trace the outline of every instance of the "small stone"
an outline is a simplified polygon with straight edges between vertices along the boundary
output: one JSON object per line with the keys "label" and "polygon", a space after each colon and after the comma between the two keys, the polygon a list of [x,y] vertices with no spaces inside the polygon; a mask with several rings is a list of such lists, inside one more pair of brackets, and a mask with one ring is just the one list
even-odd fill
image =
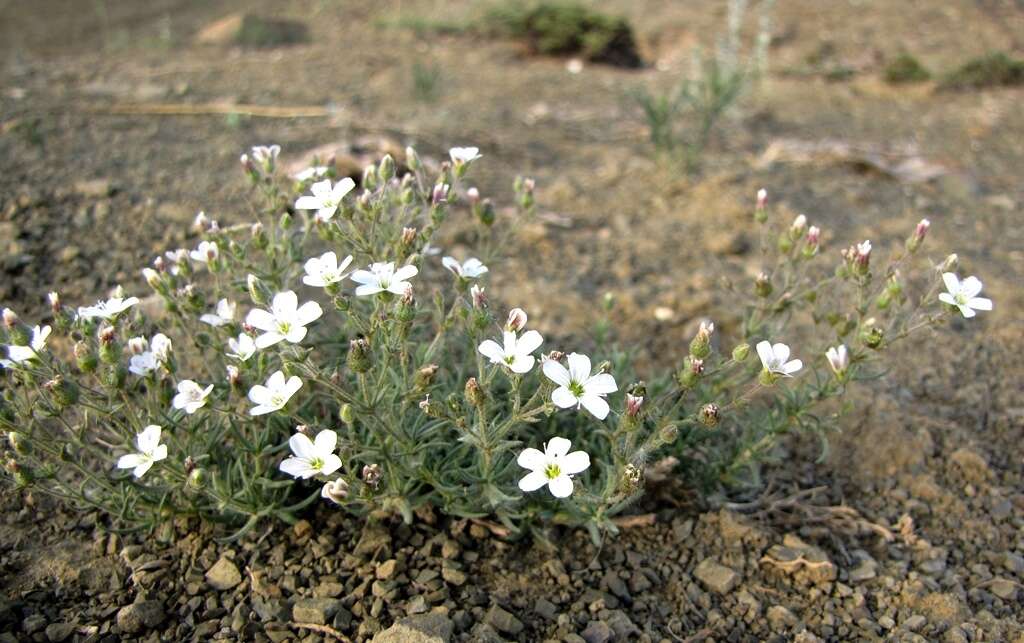
{"label": "small stone", "polygon": [[376,634],[372,639],[372,643],[448,643],[453,635],[454,627],[453,623],[446,615],[438,613],[421,614],[402,619],[387,629]]}
{"label": "small stone", "polygon": [[378,579],[385,580],[389,579],[394,576],[397,570],[398,564],[397,560],[393,559],[388,559],[376,567],[376,576]]}
{"label": "small stone", "polygon": [[48,625],[45,629],[45,634],[49,643],[59,643],[64,641],[73,634],[74,627],[73,625],[65,622],[58,622]]}
{"label": "small stone", "polygon": [[328,624],[343,606],[341,600],[329,598],[307,598],[297,601],[292,607],[292,617],[295,622],[322,625]]}
{"label": "small stone", "polygon": [[1012,600],[1016,597],[1017,591],[1017,584],[1011,580],[999,577],[997,577],[988,583],[988,588],[991,593],[1005,600]]}
{"label": "small stone", "polygon": [[307,520],[304,519],[297,521],[293,527],[293,531],[296,537],[300,539],[312,533],[312,524]]}
{"label": "small stone", "polygon": [[463,585],[467,580],[467,576],[463,571],[449,567],[443,567],[441,571],[442,578],[447,582],[453,584],[451,585],[459,586]]}
{"label": "small stone", "polygon": [[590,621],[585,629],[581,633],[582,638],[588,643],[606,643],[612,639],[613,633],[612,629],[608,624],[603,621]]}
{"label": "small stone", "polygon": [[922,615],[912,615],[903,621],[902,627],[910,631],[916,631],[926,624],[927,620]]}
{"label": "small stone", "polygon": [[444,559],[453,559],[457,558],[461,552],[461,547],[457,541],[453,539],[446,539],[442,545],[441,554]]}
{"label": "small stone", "polygon": [[534,612],[546,619],[550,620],[554,620],[558,612],[557,606],[545,598],[542,597],[537,599],[534,608]]}
{"label": "small stone", "polygon": [[500,632],[516,635],[520,633],[524,628],[522,622],[509,612],[496,605],[492,605],[484,617],[484,622],[490,625]]}
{"label": "small stone", "polygon": [[161,624],[165,617],[164,609],[162,603],[157,600],[144,600],[121,608],[117,614],[117,623],[122,632],[132,634],[138,633],[146,629],[153,628]]}
{"label": "small stone", "polygon": [[75,182],[73,189],[78,195],[90,198],[103,198],[109,196],[114,191],[111,182],[107,179],[101,179],[82,180]]}
{"label": "small stone", "polygon": [[231,589],[238,585],[242,579],[241,575],[236,565],[229,559],[222,557],[206,572],[205,577],[208,583],[215,589],[222,591]]}
{"label": "small stone", "polygon": [[22,631],[30,635],[44,629],[48,623],[48,619],[41,615],[36,614],[25,618],[22,622]]}
{"label": "small stone", "polygon": [[867,560],[862,562],[855,568],[849,572],[849,580],[852,582],[861,582],[872,579],[876,577],[876,569],[877,563],[872,560]]}
{"label": "small stone", "polygon": [[1024,557],[1014,553],[1008,552],[1004,554],[1003,563],[1003,567],[1008,570],[1019,576],[1024,575]]}
{"label": "small stone", "polygon": [[694,571],[694,576],[704,584],[706,588],[718,594],[726,594],[736,587],[740,579],[738,574],[733,570],[718,563],[712,559],[705,559],[698,565]]}
{"label": "small stone", "polygon": [[798,621],[797,617],[786,607],[779,605],[775,605],[768,608],[766,615],[769,622],[772,626],[773,630],[777,632],[782,632],[796,624]]}
{"label": "small stone", "polygon": [[982,482],[990,476],[989,468],[985,460],[982,456],[966,447],[961,447],[955,451],[950,455],[950,459],[961,471],[965,479],[970,482],[978,483]]}

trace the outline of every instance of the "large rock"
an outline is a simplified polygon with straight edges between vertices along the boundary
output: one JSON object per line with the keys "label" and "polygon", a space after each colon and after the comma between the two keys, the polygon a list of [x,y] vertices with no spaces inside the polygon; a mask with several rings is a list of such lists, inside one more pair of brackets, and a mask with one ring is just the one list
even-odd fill
{"label": "large rock", "polygon": [[446,615],[438,613],[431,613],[409,617],[399,621],[386,630],[380,632],[374,636],[371,643],[448,643],[453,635],[453,623]]}

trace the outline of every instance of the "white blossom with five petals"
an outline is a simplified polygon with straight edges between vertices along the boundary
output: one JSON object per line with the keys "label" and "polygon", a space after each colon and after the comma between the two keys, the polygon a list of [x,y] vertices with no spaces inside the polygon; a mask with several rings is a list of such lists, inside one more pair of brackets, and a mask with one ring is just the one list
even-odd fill
{"label": "white blossom with five petals", "polygon": [[32,334],[29,345],[25,346],[19,345],[7,345],[8,359],[4,360],[0,360],[0,364],[7,368],[16,365],[32,361],[45,349],[47,340],[51,332],[51,326],[42,326],[36,325],[32,330]]}
{"label": "white blossom with five petals", "polygon": [[205,405],[208,397],[214,388],[212,384],[204,388],[195,382],[187,379],[179,382],[177,386],[177,393],[172,401],[173,408],[179,410],[183,410],[188,414],[193,414]]}
{"label": "white blossom with five petals", "polygon": [[78,308],[78,317],[85,319],[90,319],[95,318],[107,320],[115,318],[121,313],[140,302],[137,297],[122,298],[124,297],[112,297],[107,300],[98,302],[92,306]]}
{"label": "white blossom with five petals", "polygon": [[318,302],[310,301],[299,307],[295,291],[284,291],[275,295],[272,301],[270,311],[255,308],[248,313],[246,323],[264,332],[255,339],[256,347],[262,349],[286,340],[291,343],[300,343],[307,334],[306,326],[322,316],[323,312]]}
{"label": "white blossom with five petals", "polygon": [[519,488],[525,492],[532,492],[546,485],[553,496],[564,499],[572,494],[574,486],[571,476],[587,469],[590,465],[590,457],[585,451],[568,452],[572,444],[567,438],[555,437],[548,441],[543,452],[534,448],[527,448],[518,455],[517,464],[531,471],[519,481]]}
{"label": "white blossom with five petals", "polygon": [[767,341],[762,341],[757,344],[756,349],[759,357],[765,370],[771,373],[781,375],[785,377],[790,377],[802,368],[802,361],[798,359],[789,360],[790,354],[790,348],[785,344],[780,343],[772,344]]}
{"label": "white blossom with five petals", "polygon": [[148,342],[149,350],[144,350],[141,354],[133,355],[129,362],[129,371],[138,376],[145,376],[168,362],[172,346],[171,340],[165,334],[159,333]]}
{"label": "white blossom with five petals", "polygon": [[970,276],[961,281],[955,273],[946,272],[941,276],[948,292],[938,294],[939,300],[958,309],[965,318],[971,318],[975,316],[977,310],[990,311],[994,308],[992,302],[989,298],[978,297],[982,289],[982,282],[974,276]]}
{"label": "white blossom with five petals", "polygon": [[223,326],[233,322],[235,318],[237,304],[226,299],[220,299],[217,303],[214,312],[201,315],[200,321],[215,327]]}
{"label": "white blossom with five petals", "polygon": [[341,460],[334,452],[337,442],[337,434],[332,430],[326,429],[319,432],[313,440],[301,433],[293,434],[289,440],[289,445],[293,454],[281,462],[279,466],[280,470],[296,478],[308,479],[317,475],[329,475],[341,467]]}
{"label": "white blossom with five petals", "polygon": [[585,355],[572,353],[567,357],[568,369],[558,362],[551,359],[545,360],[543,364],[543,373],[559,386],[552,392],[552,402],[560,408],[583,407],[599,420],[604,420],[609,412],[609,406],[603,397],[618,390],[613,375],[606,373],[591,374],[591,360]]}
{"label": "white blossom with five petals", "polygon": [[119,458],[116,466],[121,469],[134,469],[133,474],[135,478],[140,478],[152,467],[155,462],[165,459],[168,453],[167,446],[160,443],[162,427],[158,425],[148,425],[136,437],[136,445],[138,452],[124,455]]}
{"label": "white blossom with five petals", "polygon": [[515,332],[507,330],[503,332],[503,345],[499,345],[496,341],[489,339],[482,342],[477,350],[493,363],[501,365],[518,374],[524,374],[530,371],[535,363],[535,359],[532,353],[538,349],[544,340],[538,331],[532,330],[525,332],[520,338]]}
{"label": "white blossom with five petals", "polygon": [[300,210],[316,210],[316,220],[321,221],[328,221],[334,216],[342,202],[343,197],[355,188],[355,182],[350,177],[345,177],[332,186],[332,182],[328,179],[314,183],[310,187],[312,195],[305,195],[298,198],[294,207]]}
{"label": "white blossom with five petals", "polygon": [[292,376],[286,380],[283,371],[278,370],[271,375],[264,385],[254,385],[248,393],[248,397],[256,406],[250,409],[250,414],[254,416],[268,414],[282,409],[296,392],[303,386],[300,377]]}
{"label": "white blossom with five petals", "polygon": [[471,258],[461,263],[453,257],[447,256],[442,259],[443,266],[457,276],[467,279],[472,279],[477,278],[488,272],[489,268],[476,258]]}
{"label": "white blossom with five petals", "polygon": [[418,273],[417,267],[413,265],[406,265],[396,270],[393,262],[379,262],[372,264],[368,270],[357,270],[350,276],[351,280],[359,284],[355,291],[356,296],[372,295],[383,292],[388,292],[402,296],[412,285],[407,281]]}
{"label": "white blossom with five petals", "polygon": [[479,148],[475,147],[454,147],[449,150],[450,157],[453,163],[457,165],[468,164],[482,156],[479,152]]}
{"label": "white blossom with five petals", "polygon": [[226,353],[226,355],[244,362],[251,358],[256,353],[257,349],[256,344],[251,336],[245,333],[240,333],[237,338],[229,338],[228,342],[228,346],[231,352]]}
{"label": "white blossom with five petals", "polygon": [[330,250],[319,257],[311,258],[305,262],[304,267],[306,274],[303,278],[303,283],[315,287],[324,287],[341,281],[347,276],[344,272],[354,259],[351,255],[346,256],[339,265],[336,254]]}

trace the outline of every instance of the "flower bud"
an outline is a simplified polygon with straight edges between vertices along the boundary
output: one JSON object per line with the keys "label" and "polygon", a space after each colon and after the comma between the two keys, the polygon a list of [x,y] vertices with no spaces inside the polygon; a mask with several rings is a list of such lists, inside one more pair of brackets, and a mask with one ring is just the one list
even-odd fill
{"label": "flower bud", "polygon": [[806,244],[804,248],[804,256],[810,258],[818,253],[820,245],[820,229],[816,226],[811,226],[808,230],[806,238]]}
{"label": "flower bud", "polygon": [[914,233],[907,239],[906,246],[907,250],[912,253],[917,251],[921,244],[924,240],[930,227],[930,221],[927,219],[922,219],[916,226]]}
{"label": "flower bud", "polygon": [[869,271],[870,258],[872,250],[872,243],[868,240],[856,245],[853,254],[853,269],[856,274],[867,275]]}
{"label": "flower bud", "polygon": [[704,359],[710,355],[711,351],[711,337],[714,330],[714,326],[713,322],[707,321],[701,321],[698,331],[696,335],[690,344],[690,355],[695,358]]}
{"label": "flower bud", "polygon": [[134,337],[128,340],[127,345],[130,352],[134,355],[140,355],[146,351],[148,347],[148,340],[144,337]]}
{"label": "flower bud", "polygon": [[377,186],[377,173],[376,168],[372,165],[368,165],[363,170],[360,182],[360,186],[367,191],[373,191]]}
{"label": "flower bud", "polygon": [[790,227],[789,231],[793,240],[796,240],[802,237],[807,226],[807,218],[805,214],[800,214],[795,218]]}
{"label": "flower bud", "polygon": [[485,289],[477,284],[474,284],[470,289],[471,302],[474,309],[481,310],[487,308],[487,298],[485,294]]}
{"label": "flower bud", "polygon": [[467,200],[470,205],[476,205],[480,200],[480,193],[477,187],[470,187],[467,191]]}
{"label": "flower bud", "polygon": [[495,211],[493,203],[490,199],[484,199],[480,205],[478,216],[480,222],[486,226],[492,226],[495,220]]}
{"label": "flower bud", "polygon": [[717,426],[720,420],[720,409],[717,404],[709,403],[702,406],[699,412],[699,421],[705,426],[710,428]]}
{"label": "flower bud", "polygon": [[375,463],[366,465],[362,469],[362,479],[365,484],[375,490],[379,487],[382,478],[382,474],[380,465]]}
{"label": "flower bud", "polygon": [[233,365],[227,365],[226,370],[226,380],[232,388],[238,387],[241,382],[241,373],[237,366]]}
{"label": "flower bud", "polygon": [[405,150],[405,162],[406,166],[413,171],[418,171],[422,168],[422,164],[414,148],[408,145]]}
{"label": "flower bud", "polygon": [[449,185],[444,183],[436,183],[432,190],[431,201],[433,206],[438,206],[447,203],[447,196],[449,189]]}
{"label": "flower bud", "polygon": [[204,211],[199,211],[195,217],[192,226],[193,230],[200,234],[204,233],[209,225],[210,221]]}
{"label": "flower bud", "polygon": [[547,353],[546,359],[552,360],[558,362],[565,358],[565,354],[561,351],[554,350]]}
{"label": "flower bud", "polygon": [[755,294],[759,297],[767,297],[772,293],[773,289],[770,279],[766,273],[760,272],[755,281]]}
{"label": "flower bud", "polygon": [[861,330],[860,337],[863,344],[869,348],[873,349],[877,349],[881,347],[884,341],[884,330],[874,324],[874,318],[865,321],[865,327]]}
{"label": "flower bud", "polygon": [[12,431],[7,433],[7,439],[12,449],[16,454],[24,456],[30,455],[32,451],[31,443],[27,436],[18,432]]}
{"label": "flower bud", "polygon": [[526,326],[528,319],[527,313],[521,308],[518,307],[511,310],[508,315],[505,329],[511,332],[519,332]]}
{"label": "flower bud", "polygon": [[90,349],[86,343],[79,341],[74,345],[74,351],[77,366],[82,373],[92,373],[96,369],[98,362],[96,355]]}
{"label": "flower bud", "polygon": [[464,389],[464,394],[468,403],[474,406],[479,407],[484,404],[486,396],[475,377],[470,377],[466,382]]}
{"label": "flower bud", "polygon": [[188,474],[187,483],[186,483],[189,488],[196,490],[202,489],[206,485],[207,478],[206,469],[199,467],[197,467]]}
{"label": "flower bud", "polygon": [[941,266],[941,272],[954,272],[958,265],[958,257],[956,253],[951,254],[946,258]]}
{"label": "flower bud", "polygon": [[763,188],[757,191],[757,198],[754,216],[755,221],[760,224],[763,224],[767,222],[768,217],[766,209],[767,197],[767,191]]}
{"label": "flower bud", "polygon": [[665,444],[669,444],[675,441],[678,435],[678,428],[673,424],[669,424],[659,429],[659,439]]}
{"label": "flower bud", "polygon": [[287,230],[291,228],[293,223],[293,218],[290,212],[283,212],[279,218],[278,223],[279,228],[283,230]]}
{"label": "flower bud", "polygon": [[750,347],[748,343],[743,343],[736,346],[731,353],[732,360],[735,362],[740,363],[746,360],[750,352]]}
{"label": "flower bud", "polygon": [[4,308],[2,312],[2,317],[4,325],[10,330],[15,328],[19,322],[19,317],[11,308]]}
{"label": "flower bud", "polygon": [[381,183],[386,183],[392,179],[395,175],[395,163],[393,158],[390,154],[386,154],[380,161],[378,169],[378,177]]}
{"label": "flower bud", "polygon": [[325,483],[322,489],[321,496],[328,499],[337,504],[342,505],[347,498],[349,493],[349,484],[344,480],[340,478],[333,481],[329,481]]}
{"label": "flower bud", "polygon": [[61,312],[62,306],[61,301],[59,295],[56,291],[52,291],[48,293],[47,299],[52,311],[55,315]]}
{"label": "flower bud", "polygon": [[371,363],[370,342],[364,338],[357,338],[350,341],[350,349],[347,358],[347,364],[349,369],[356,373],[364,373],[369,370]]}
{"label": "flower bud", "polygon": [[352,426],[354,422],[354,411],[351,404],[346,403],[341,406],[339,413],[339,418],[345,425]]}
{"label": "flower bud", "polygon": [[405,247],[411,247],[415,241],[418,233],[417,229],[413,227],[404,227],[401,236],[401,245]]}
{"label": "flower bud", "polygon": [[250,297],[254,304],[262,306],[266,305],[272,296],[270,290],[262,280],[253,274],[247,274],[247,287]]}
{"label": "flower bud", "polygon": [[190,455],[185,458],[183,462],[183,468],[185,473],[189,474],[196,469],[196,464],[194,458]]}
{"label": "flower bud", "polygon": [[826,352],[826,357],[832,370],[838,379],[842,380],[844,377],[849,364],[849,358],[848,351],[845,345],[841,344],[837,347],[829,347]]}
{"label": "flower bud", "polygon": [[399,299],[395,307],[395,316],[396,320],[402,323],[409,323],[415,318],[416,312],[415,299],[413,295],[413,290],[410,285]]}
{"label": "flower bud", "polygon": [[424,390],[428,389],[433,383],[436,374],[439,369],[438,364],[427,364],[416,371],[414,378],[414,382],[417,389]]}
{"label": "flower bud", "polygon": [[630,417],[636,417],[641,410],[644,401],[644,397],[631,394],[632,393],[627,393],[625,397],[625,407],[626,415]]}
{"label": "flower bud", "polygon": [[677,379],[681,388],[685,389],[689,389],[696,385],[697,382],[704,371],[704,360],[687,357],[684,362],[684,366],[678,374]]}

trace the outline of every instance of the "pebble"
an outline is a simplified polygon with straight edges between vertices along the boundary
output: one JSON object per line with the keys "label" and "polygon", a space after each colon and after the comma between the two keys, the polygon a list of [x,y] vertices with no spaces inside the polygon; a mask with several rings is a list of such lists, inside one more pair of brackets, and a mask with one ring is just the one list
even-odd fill
{"label": "pebble", "polygon": [[242,580],[241,575],[236,565],[230,560],[222,556],[206,573],[205,577],[208,583],[215,589],[222,591],[230,589],[238,585]]}
{"label": "pebble", "polygon": [[292,619],[296,622],[323,625],[327,624],[343,606],[341,600],[329,598],[306,598],[296,602],[292,609]]}
{"label": "pebble", "polygon": [[598,620],[596,621],[590,621],[587,626],[580,634],[587,643],[606,643],[612,639],[613,635],[613,631],[611,627],[603,621]]}
{"label": "pebble", "polygon": [[57,622],[49,625],[45,628],[45,634],[49,643],[60,643],[66,640],[73,633],[74,625],[64,622]]}
{"label": "pebble", "polygon": [[775,605],[768,608],[766,616],[774,631],[781,632],[794,625],[798,622],[797,617],[786,607],[779,605]]}
{"label": "pebble", "polygon": [[133,634],[138,633],[146,629],[153,628],[161,624],[165,617],[164,607],[159,600],[144,600],[126,606],[120,609],[117,614],[117,623],[122,632]]}
{"label": "pebble", "polygon": [[379,632],[372,638],[372,643],[447,643],[451,639],[454,629],[454,624],[446,615],[438,613],[422,614],[402,619],[387,629]]}
{"label": "pebble", "polygon": [[378,579],[385,580],[389,579],[395,575],[398,565],[398,561],[394,559],[388,559],[376,567],[376,576]]}
{"label": "pebble", "polygon": [[712,559],[705,559],[698,565],[694,571],[694,576],[708,589],[718,594],[726,594],[732,591],[737,585],[740,579],[738,574],[733,570],[718,563]]}
{"label": "pebble", "polygon": [[523,623],[511,613],[496,605],[492,605],[484,617],[484,622],[490,625],[500,632],[515,635],[520,633],[524,628]]}
{"label": "pebble", "polygon": [[1017,594],[1017,585],[1014,581],[999,577],[997,577],[988,584],[989,591],[1000,598],[1006,600],[1013,600]]}

